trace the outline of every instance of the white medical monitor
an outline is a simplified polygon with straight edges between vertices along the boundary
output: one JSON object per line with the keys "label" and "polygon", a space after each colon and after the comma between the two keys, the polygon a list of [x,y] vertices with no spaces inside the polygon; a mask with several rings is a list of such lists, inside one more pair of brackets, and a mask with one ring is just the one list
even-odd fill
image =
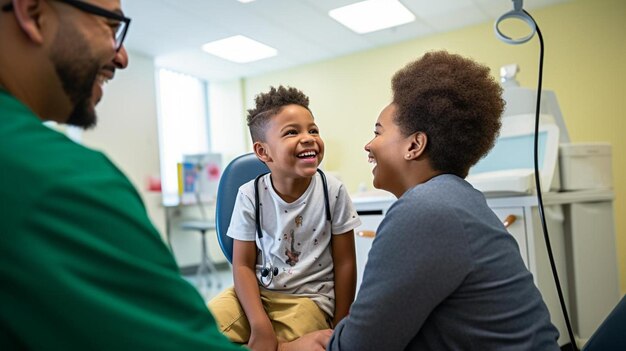
{"label": "white medical monitor", "polygon": [[[479,190],[488,193],[506,195],[532,193],[535,187],[533,182],[534,174],[534,123],[535,117],[532,113],[503,117],[503,125],[499,136],[493,149],[471,169],[467,180]],[[538,136],[538,161],[542,190],[547,191],[554,186],[554,179],[559,177],[557,173],[559,140],[559,129],[551,115],[541,115]]]}

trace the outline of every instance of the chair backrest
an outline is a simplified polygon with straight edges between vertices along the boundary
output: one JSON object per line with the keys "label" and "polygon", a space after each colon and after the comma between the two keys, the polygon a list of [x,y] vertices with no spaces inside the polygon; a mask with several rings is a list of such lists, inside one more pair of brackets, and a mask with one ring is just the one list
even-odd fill
{"label": "chair backrest", "polygon": [[237,196],[239,187],[249,181],[254,179],[259,175],[270,171],[265,164],[258,159],[254,153],[249,153],[240,156],[231,161],[224,171],[220,179],[217,192],[216,207],[216,230],[219,244],[226,258],[232,263],[233,239],[226,235],[230,224],[232,213]]}
{"label": "chair backrest", "polygon": [[626,296],[624,296],[599,327],[584,346],[583,351],[609,351],[626,350],[626,333],[624,332],[626,327]]}

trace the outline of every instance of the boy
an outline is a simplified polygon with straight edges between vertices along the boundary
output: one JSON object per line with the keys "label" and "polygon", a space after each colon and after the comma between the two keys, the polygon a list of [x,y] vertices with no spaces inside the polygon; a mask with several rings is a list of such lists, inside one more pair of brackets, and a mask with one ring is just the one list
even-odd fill
{"label": "boy", "polygon": [[227,235],[234,239],[233,260],[234,287],[220,294],[209,303],[209,307],[215,316],[222,331],[234,342],[247,343],[251,349],[276,349],[278,341],[291,341],[311,331],[331,328],[347,315],[350,305],[354,298],[356,281],[356,265],[353,229],[361,224],[345,189],[338,180],[330,176],[326,177],[317,170],[324,156],[324,144],[308,106],[309,98],[296,88],[279,87],[256,97],[256,108],[248,111],[248,123],[256,156],[268,166],[271,172],[245,184],[240,189]]}

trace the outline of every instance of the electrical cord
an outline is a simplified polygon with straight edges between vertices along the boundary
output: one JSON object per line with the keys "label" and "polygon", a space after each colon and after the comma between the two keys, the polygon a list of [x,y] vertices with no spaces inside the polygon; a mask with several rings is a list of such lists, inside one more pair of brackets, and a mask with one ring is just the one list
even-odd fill
{"label": "electrical cord", "polygon": [[[536,31],[539,39],[540,46],[538,79],[534,133],[534,176],[536,187],[536,192],[538,203],[538,209],[551,268],[557,291],[560,304],[562,310],[573,351],[579,351],[570,321],[555,263],[550,241],[545,217],[539,170],[539,159],[538,152],[540,112],[542,89],[544,54],[544,43],[542,34],[539,27],[533,17],[524,9],[520,0],[513,0],[514,4],[514,9],[500,17],[495,24],[495,30],[498,38],[509,44],[519,44],[524,43],[531,39]],[[528,36],[520,39],[513,39],[505,35],[500,31],[498,26],[501,21],[508,18],[515,18],[525,21],[530,27],[532,31]]]}
{"label": "electrical cord", "polygon": [[536,107],[534,137],[534,173],[538,203],[538,207],[548,255],[561,307],[564,317],[569,337],[574,351],[578,351],[573,331],[564,298],[563,293],[558,275],[550,242],[549,234],[545,217],[542,193],[540,181],[539,168],[538,144],[539,124],[542,86],[544,55],[544,43],[542,34],[539,27],[533,17],[526,11],[522,11],[534,22],[540,45],[540,51]]}

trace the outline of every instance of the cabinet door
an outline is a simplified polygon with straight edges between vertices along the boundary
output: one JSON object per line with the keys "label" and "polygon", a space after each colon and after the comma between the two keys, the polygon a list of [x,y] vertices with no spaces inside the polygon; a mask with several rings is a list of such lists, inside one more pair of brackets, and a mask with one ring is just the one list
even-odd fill
{"label": "cabinet door", "polygon": [[499,219],[504,223],[508,231],[514,238],[518,244],[522,258],[526,266],[530,269],[529,263],[530,259],[528,248],[529,247],[528,242],[524,214],[524,207],[498,207],[492,209]]}
{"label": "cabinet door", "polygon": [[382,210],[376,210],[372,211],[358,211],[362,224],[355,229],[355,239],[357,268],[357,294],[362,280],[364,268],[367,262],[368,254],[375,236],[376,231],[384,216]]}

